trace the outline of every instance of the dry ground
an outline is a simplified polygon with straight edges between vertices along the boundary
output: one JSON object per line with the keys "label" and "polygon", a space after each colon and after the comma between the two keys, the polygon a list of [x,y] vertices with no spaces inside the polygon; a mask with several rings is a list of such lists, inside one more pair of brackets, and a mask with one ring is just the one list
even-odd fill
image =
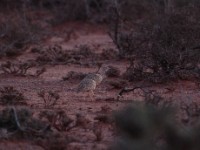
{"label": "dry ground", "polygon": [[[116,89],[109,85],[109,81],[114,80],[118,80],[122,77],[114,78],[106,78],[103,82],[95,91],[95,100],[91,101],[85,93],[77,94],[74,90],[80,81],[79,79],[68,80],[64,81],[62,78],[67,75],[68,72],[72,71],[85,73],[97,71],[98,67],[94,65],[74,64],[67,64],[55,65],[48,64],[44,65],[47,71],[38,77],[27,76],[23,77],[1,74],[0,87],[11,86],[23,93],[28,100],[28,106],[36,113],[44,109],[44,103],[38,95],[37,93],[42,90],[49,91],[47,90],[57,91],[60,96],[60,98],[55,106],[50,110],[64,110],[73,120],[78,112],[89,120],[86,124],[87,128],[82,126],[73,128],[69,131],[62,131],[61,133],[65,136],[72,138],[74,142],[69,143],[66,147],[66,149],[88,150],[93,149],[102,150],[107,149],[114,139],[115,136],[113,131],[113,127],[108,123],[101,123],[94,119],[98,114],[103,113],[112,114],[112,111],[116,110],[130,103],[134,100],[141,100],[144,98],[140,94],[140,90],[126,94],[117,101],[117,95],[120,89]],[[80,45],[87,45],[96,53],[100,54],[104,48],[115,48],[104,26],[99,26],[90,24],[76,23],[67,23],[53,29],[56,34],[56,36],[49,38],[43,43],[40,44],[45,46],[57,44],[61,45],[63,50],[68,51]],[[179,81],[177,82],[171,82],[164,85],[151,85],[147,88],[154,90],[167,99],[174,101],[178,104],[184,101],[188,102],[195,101],[199,101],[199,88],[193,81]],[[24,140],[15,140],[11,142],[5,140],[0,142],[0,149],[28,149],[41,150],[46,148],[32,142]],[[30,48],[21,56],[14,58],[8,58],[1,60],[1,64],[8,60],[13,62],[17,60],[22,61],[35,60],[38,54],[32,53]],[[119,68],[121,75],[125,71],[129,64],[125,61],[120,61],[116,59],[112,59],[103,61],[104,64],[111,65]],[[100,141],[98,141],[96,136],[93,131],[93,127],[97,124],[101,126],[102,137]],[[38,66],[28,71],[31,74],[41,66]],[[126,87],[132,87],[138,83],[128,83]],[[73,33],[69,38],[67,32],[73,30]],[[109,112],[105,112],[106,109]]]}

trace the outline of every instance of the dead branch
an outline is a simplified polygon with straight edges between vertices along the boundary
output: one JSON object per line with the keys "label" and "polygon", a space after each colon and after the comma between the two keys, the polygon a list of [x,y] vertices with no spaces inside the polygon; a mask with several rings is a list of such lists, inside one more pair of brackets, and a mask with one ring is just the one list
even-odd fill
{"label": "dead branch", "polygon": [[[29,127],[23,128],[25,127],[22,127],[18,118],[18,117],[15,107],[13,107],[15,106],[11,107],[11,111],[13,112],[14,120],[16,124],[18,131],[22,132],[23,133],[28,133],[36,135],[43,135],[43,133],[49,130],[50,130],[51,126],[52,125],[48,125],[42,129],[38,130],[33,129]],[[15,131],[9,135],[12,135],[18,132]]]}
{"label": "dead branch", "polygon": [[145,91],[141,88],[144,88],[141,86],[138,86],[130,88],[125,87],[118,93],[117,100],[119,100],[120,96],[121,98],[123,94],[126,93],[134,91],[136,89],[142,89],[140,90]]}
{"label": "dead branch", "polygon": [[15,107],[13,106],[11,109],[13,113],[15,122],[17,126],[18,130],[23,131],[24,133],[25,129],[21,127],[17,114]]}

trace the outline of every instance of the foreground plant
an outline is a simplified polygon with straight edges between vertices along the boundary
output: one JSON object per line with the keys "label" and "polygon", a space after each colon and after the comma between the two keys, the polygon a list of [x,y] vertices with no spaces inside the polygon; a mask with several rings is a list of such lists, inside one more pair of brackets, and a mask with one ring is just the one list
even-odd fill
{"label": "foreground plant", "polygon": [[29,63],[13,63],[9,61],[7,61],[7,62],[1,65],[1,70],[6,74],[11,74],[16,75],[23,76],[27,75],[27,71],[34,66],[33,64]]}
{"label": "foreground plant", "polygon": [[27,105],[26,100],[25,96],[13,87],[12,86],[8,86],[8,87],[1,88],[0,91],[0,104],[5,105],[26,105],[26,103]]}
{"label": "foreground plant", "polygon": [[168,107],[155,107],[155,105],[140,103],[135,103],[135,104],[124,109],[120,111],[115,114],[115,120],[116,124],[120,131],[120,137],[118,141],[114,145],[111,149],[116,150],[130,150],[134,149],[139,150],[164,150],[162,149],[169,150],[196,150],[200,149],[200,145],[197,141],[200,135],[199,131],[199,123],[188,126],[185,126],[177,121],[175,115],[173,115],[174,112],[172,108]]}
{"label": "foreground plant", "polygon": [[43,90],[44,91],[38,92],[38,96],[42,99],[44,103],[44,107],[47,108],[53,108],[57,103],[60,98],[59,94],[57,92],[49,91],[47,92]]}

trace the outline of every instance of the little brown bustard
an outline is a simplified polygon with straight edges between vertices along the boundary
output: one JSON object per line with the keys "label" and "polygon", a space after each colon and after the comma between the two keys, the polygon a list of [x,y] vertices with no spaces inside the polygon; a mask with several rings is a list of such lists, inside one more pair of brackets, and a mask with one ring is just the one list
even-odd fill
{"label": "little brown bustard", "polygon": [[77,92],[89,92],[89,95],[90,99],[93,99],[94,94],[94,90],[95,90],[97,85],[99,85],[106,76],[106,72],[110,69],[109,68],[108,66],[104,66],[100,68],[97,72],[98,73],[91,73],[87,74],[84,78],[79,84],[77,90]]}

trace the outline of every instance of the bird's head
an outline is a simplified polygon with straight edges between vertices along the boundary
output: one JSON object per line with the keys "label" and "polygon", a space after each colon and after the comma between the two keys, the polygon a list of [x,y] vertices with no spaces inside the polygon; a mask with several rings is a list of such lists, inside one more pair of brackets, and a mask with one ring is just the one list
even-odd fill
{"label": "bird's head", "polygon": [[102,66],[99,70],[98,73],[104,76],[106,76],[106,74],[110,68],[110,66],[104,65],[106,66]]}

